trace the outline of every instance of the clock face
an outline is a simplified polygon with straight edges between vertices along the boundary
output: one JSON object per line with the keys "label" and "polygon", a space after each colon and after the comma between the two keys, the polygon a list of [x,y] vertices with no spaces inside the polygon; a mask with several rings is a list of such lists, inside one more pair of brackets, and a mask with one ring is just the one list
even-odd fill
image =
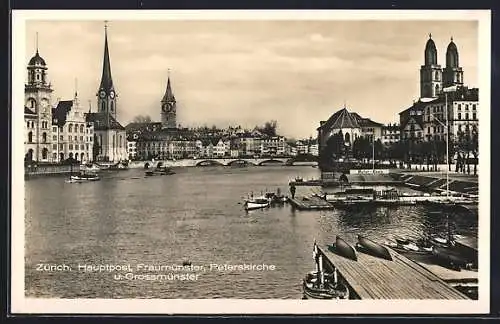
{"label": "clock face", "polygon": [[47,100],[42,100],[41,103],[41,111],[44,113],[48,112],[47,111],[48,104]]}
{"label": "clock face", "polygon": [[104,98],[106,95],[105,91],[101,90],[99,94],[100,98]]}
{"label": "clock face", "polygon": [[110,93],[110,97],[113,98],[115,97],[115,95],[114,91],[111,91]]}

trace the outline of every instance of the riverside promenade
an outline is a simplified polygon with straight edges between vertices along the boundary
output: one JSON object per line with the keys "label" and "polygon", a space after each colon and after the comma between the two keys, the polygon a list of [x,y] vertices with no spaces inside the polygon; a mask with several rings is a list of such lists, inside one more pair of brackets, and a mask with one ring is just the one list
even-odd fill
{"label": "riverside promenade", "polygon": [[76,173],[80,171],[80,165],[77,164],[72,167],[69,165],[41,165],[25,167],[24,174],[25,178],[37,177],[40,176],[55,176],[68,175],[72,172]]}

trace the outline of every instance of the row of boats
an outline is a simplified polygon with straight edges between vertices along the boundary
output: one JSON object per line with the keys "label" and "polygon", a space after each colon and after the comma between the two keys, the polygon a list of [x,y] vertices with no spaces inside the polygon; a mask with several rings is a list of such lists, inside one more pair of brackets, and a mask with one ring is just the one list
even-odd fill
{"label": "row of boats", "polygon": [[324,193],[323,198],[331,204],[335,206],[368,205],[372,204],[383,205],[414,205],[420,203],[458,204],[461,205],[473,205],[479,202],[473,197],[465,195],[455,195],[420,193],[403,193],[398,191],[395,187],[385,186],[368,187],[356,186],[351,186],[340,191],[329,193]]}
{"label": "row of boats", "polygon": [[[464,255],[459,252],[454,248],[455,244],[453,239],[449,238],[435,237],[415,241],[399,237],[395,237],[395,242],[392,243],[388,242],[381,244],[359,234],[358,239],[354,247],[338,236],[334,244],[328,246],[328,250],[331,252],[352,260],[357,261],[357,251],[387,260],[393,260],[389,248],[411,259],[411,254],[424,254],[433,257],[439,264],[459,271],[462,269],[473,270],[477,271],[477,256],[473,257]],[[333,266],[327,267],[324,266],[323,255],[319,253],[317,243],[314,241],[313,252],[313,258],[316,265],[316,269],[306,274],[302,284],[304,299],[350,299],[350,294],[348,283],[344,281]]]}
{"label": "row of boats", "polygon": [[145,176],[150,177],[150,176],[163,175],[171,175],[176,173],[172,170],[172,169],[168,167],[161,166],[159,167],[154,168],[156,169],[150,170],[149,169],[145,171]]}
{"label": "row of boats", "polygon": [[267,192],[262,194],[258,196],[254,196],[252,193],[247,196],[249,197],[244,200],[244,207],[246,211],[250,210],[261,209],[270,207],[274,205],[282,205],[288,201],[288,197],[282,194],[280,189],[278,188],[276,192]]}

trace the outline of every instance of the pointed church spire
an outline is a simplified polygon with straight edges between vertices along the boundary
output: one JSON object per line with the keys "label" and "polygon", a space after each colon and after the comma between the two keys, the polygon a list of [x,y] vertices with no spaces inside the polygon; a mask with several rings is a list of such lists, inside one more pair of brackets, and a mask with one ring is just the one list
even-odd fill
{"label": "pointed church spire", "polygon": [[175,102],[175,98],[172,91],[170,79],[170,69],[168,69],[168,77],[166,90],[164,96],[162,100],[162,102]]}
{"label": "pointed church spire", "polygon": [[108,45],[107,36],[107,22],[106,20],[104,25],[105,33],[104,55],[103,60],[103,68],[100,86],[101,91],[102,90],[109,91],[114,88],[113,87],[113,83],[111,73]]}
{"label": "pointed church spire", "polygon": [[36,32],[36,54],[40,53],[39,52],[38,45],[38,32]]}

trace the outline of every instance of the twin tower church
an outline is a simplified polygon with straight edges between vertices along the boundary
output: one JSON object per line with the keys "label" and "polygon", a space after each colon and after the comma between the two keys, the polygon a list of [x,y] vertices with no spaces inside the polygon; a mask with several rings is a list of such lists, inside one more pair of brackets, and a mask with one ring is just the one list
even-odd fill
{"label": "twin tower church", "polygon": [[[53,163],[72,159],[84,162],[97,161],[116,162],[128,159],[126,133],[125,128],[119,123],[117,114],[119,107],[117,103],[118,95],[114,86],[111,71],[107,34],[107,28],[105,26],[103,66],[101,80],[97,93],[97,112],[87,111],[81,106],[76,91],[72,100],[58,100],[54,107],[52,103],[52,86],[48,80],[47,65],[44,59],[40,56],[37,43],[36,53],[30,60],[27,67],[28,75],[25,87],[24,129],[25,133],[25,163],[30,161]],[[161,115],[163,128],[176,128],[176,101],[173,94],[169,76],[165,94],[161,102]]]}
{"label": "twin tower church", "polygon": [[446,65],[444,69],[438,63],[436,46],[430,33],[424,52],[424,65],[421,66],[420,73],[420,98],[437,98],[443,89],[452,86],[463,86],[463,71],[459,64],[459,56],[457,47],[452,38],[447,48],[446,55]]}

